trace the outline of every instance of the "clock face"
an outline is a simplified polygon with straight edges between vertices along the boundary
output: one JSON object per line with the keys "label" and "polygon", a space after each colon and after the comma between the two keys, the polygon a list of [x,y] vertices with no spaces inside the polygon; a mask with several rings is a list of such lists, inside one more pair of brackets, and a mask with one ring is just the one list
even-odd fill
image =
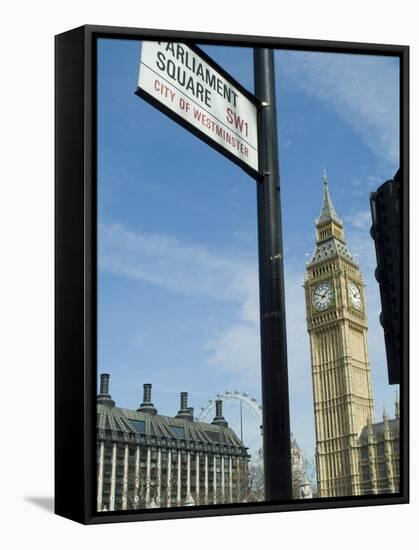
{"label": "clock face", "polygon": [[319,285],[314,289],[312,297],[312,302],[315,309],[319,311],[322,311],[328,308],[332,304],[334,296],[333,288],[331,282],[324,282]]}
{"label": "clock face", "polygon": [[348,287],[349,295],[350,302],[353,307],[359,310],[361,309],[361,294],[360,290],[356,284],[352,282],[350,282]]}

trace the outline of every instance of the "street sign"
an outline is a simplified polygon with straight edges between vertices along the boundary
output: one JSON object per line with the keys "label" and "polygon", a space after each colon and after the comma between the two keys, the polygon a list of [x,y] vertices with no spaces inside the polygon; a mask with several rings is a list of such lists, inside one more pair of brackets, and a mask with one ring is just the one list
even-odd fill
{"label": "street sign", "polygon": [[155,42],[143,41],[142,45],[138,86],[136,94],[142,97],[240,166],[256,178],[259,172],[258,159],[257,113],[259,102],[253,95],[246,90],[197,47],[173,42]]}

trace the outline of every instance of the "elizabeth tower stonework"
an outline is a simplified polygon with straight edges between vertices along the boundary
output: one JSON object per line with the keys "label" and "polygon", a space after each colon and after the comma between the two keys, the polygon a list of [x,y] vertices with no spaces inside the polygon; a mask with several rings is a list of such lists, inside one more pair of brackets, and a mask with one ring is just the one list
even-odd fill
{"label": "elizabeth tower stonework", "polygon": [[311,260],[307,263],[305,279],[306,315],[310,343],[316,435],[316,460],[319,497],[328,497],[358,495],[362,493],[359,461],[359,449],[358,438],[361,431],[367,424],[375,422],[367,341],[367,322],[363,278],[357,263],[350,252],[345,241],[344,227],[335,210],[330,197],[326,175],[323,176],[324,192],[322,209],[316,224],[316,246]]}

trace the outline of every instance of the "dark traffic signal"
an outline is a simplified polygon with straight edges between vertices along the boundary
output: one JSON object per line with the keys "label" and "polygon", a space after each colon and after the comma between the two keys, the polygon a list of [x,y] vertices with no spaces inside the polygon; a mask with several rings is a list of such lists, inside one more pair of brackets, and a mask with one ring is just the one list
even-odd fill
{"label": "dark traffic signal", "polygon": [[398,171],[392,180],[388,180],[370,195],[370,202],[372,217],[371,235],[375,242],[377,262],[376,277],[379,284],[382,308],[380,316],[380,322],[384,330],[385,343],[388,369],[389,383],[393,384],[400,383],[400,328],[401,306],[401,293],[400,282],[401,278],[400,233],[400,171]]}

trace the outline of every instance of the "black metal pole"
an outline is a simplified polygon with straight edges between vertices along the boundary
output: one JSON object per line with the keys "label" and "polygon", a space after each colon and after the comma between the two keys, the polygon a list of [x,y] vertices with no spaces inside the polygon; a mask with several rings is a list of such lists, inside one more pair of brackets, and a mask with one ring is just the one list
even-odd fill
{"label": "black metal pole", "polygon": [[259,247],[260,321],[261,345],[264,467],[265,500],[282,500],[292,498],[290,428],[287,357],[282,231],[280,207],[279,171],[273,50],[255,47],[254,58],[255,94],[262,103],[259,118],[259,170],[261,174],[257,187]]}

